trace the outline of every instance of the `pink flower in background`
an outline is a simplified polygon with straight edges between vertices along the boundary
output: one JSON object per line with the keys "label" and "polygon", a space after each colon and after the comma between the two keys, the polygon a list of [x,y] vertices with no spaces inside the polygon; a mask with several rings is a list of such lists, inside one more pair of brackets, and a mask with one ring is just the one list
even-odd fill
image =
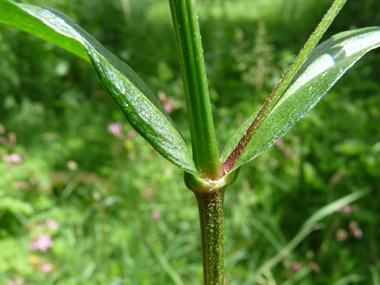
{"label": "pink flower in background", "polygon": [[39,249],[42,252],[46,252],[48,248],[49,248],[53,245],[53,241],[52,241],[50,236],[48,235],[42,235],[40,236],[39,236],[34,240],[30,243],[30,249],[33,251],[35,251]]}
{"label": "pink flower in background", "polygon": [[173,105],[171,103],[167,103],[163,105],[164,110],[169,114],[171,114],[173,111]]}
{"label": "pink flower in background", "polygon": [[320,271],[320,267],[319,266],[316,262],[312,261],[310,263],[309,261],[309,266],[313,271],[317,273],[318,272]]}
{"label": "pink flower in background", "polygon": [[159,219],[160,215],[160,214],[157,210],[153,210],[155,211],[152,211],[151,215],[151,219],[154,221],[157,221]]}
{"label": "pink flower in background", "polygon": [[302,265],[300,263],[296,262],[295,261],[292,265],[292,267],[291,267],[294,272],[296,272],[300,270],[301,268],[302,270]]}
{"label": "pink flower in background", "polygon": [[357,210],[357,206],[355,205],[345,205],[340,211],[346,214],[349,214],[356,211]]}
{"label": "pink flower in background", "polygon": [[21,156],[19,154],[13,153],[9,156],[9,160],[11,163],[20,164],[23,162]]}
{"label": "pink flower in background", "polygon": [[358,239],[362,238],[363,233],[361,229],[360,230],[359,225],[356,221],[352,221],[349,223],[349,227],[351,235]]}
{"label": "pink flower in background", "polygon": [[351,205],[347,205],[343,207],[342,210],[343,213],[349,213],[353,212],[352,206]]}
{"label": "pink flower in background", "polygon": [[282,149],[284,145],[284,143],[283,138],[278,139],[275,143],[276,147],[280,149]]}
{"label": "pink flower in background", "polygon": [[128,138],[132,138],[136,136],[136,131],[132,129],[133,130],[129,130],[127,134]]}
{"label": "pink flower in background", "polygon": [[44,264],[41,266],[41,270],[46,273],[51,272],[53,270],[53,266],[50,264]]}
{"label": "pink flower in background", "polygon": [[166,95],[163,91],[159,91],[158,93],[158,97],[160,101],[163,106],[164,110],[169,114],[170,114],[174,111],[174,107],[175,101],[174,103],[174,98]]}
{"label": "pink flower in background", "polygon": [[55,230],[57,229],[59,225],[57,221],[53,219],[51,219],[51,218],[47,220],[46,223],[47,226],[52,229]]}
{"label": "pink flower in background", "polygon": [[108,131],[112,134],[117,138],[121,138],[122,134],[122,124],[119,122],[115,122],[108,125]]}
{"label": "pink flower in background", "polygon": [[353,236],[358,239],[359,239],[361,238],[363,234],[361,229],[359,228],[357,228],[353,230]]}

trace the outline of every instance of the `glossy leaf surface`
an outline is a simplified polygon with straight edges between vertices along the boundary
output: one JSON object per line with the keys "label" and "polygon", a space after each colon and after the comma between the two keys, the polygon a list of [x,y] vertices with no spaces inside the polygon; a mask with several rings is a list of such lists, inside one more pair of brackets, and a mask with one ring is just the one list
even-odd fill
{"label": "glossy leaf surface", "polygon": [[223,167],[227,173],[234,167],[238,159],[250,141],[255,135],[257,131],[270,114],[270,112],[277,103],[299,70],[306,61],[324,34],[346,2],[346,0],[334,0],[332,5],[307,41],[294,61],[285,73],[264,104],[257,114],[250,123],[243,136],[239,142],[223,164]]}
{"label": "glossy leaf surface", "polygon": [[94,38],[80,27],[68,17],[60,12],[50,8],[17,3],[6,0],[0,0],[0,22],[45,39],[67,50],[92,64],[105,88],[119,106],[130,123],[161,155],[182,169],[192,174],[197,175],[191,153],[180,134],[152,91],[130,67],[105,48]]}
{"label": "glossy leaf surface", "polygon": [[[380,46],[380,27],[372,27],[339,33],[318,46],[312,51],[307,60],[299,70],[277,102],[271,109],[269,114],[260,126],[237,160],[231,171],[255,158],[269,147],[278,139],[284,135],[302,118],[315,106],[326,93],[347,70],[351,67],[366,53],[371,50]],[[256,115],[253,115],[244,123],[238,129],[227,144],[222,156],[222,161],[226,160],[228,156],[239,142]]]}

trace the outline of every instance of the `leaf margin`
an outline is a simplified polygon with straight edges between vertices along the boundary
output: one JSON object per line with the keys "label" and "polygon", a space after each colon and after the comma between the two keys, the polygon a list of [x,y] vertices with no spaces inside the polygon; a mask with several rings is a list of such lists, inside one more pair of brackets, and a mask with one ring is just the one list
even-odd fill
{"label": "leaf margin", "polygon": [[[61,12],[51,8],[36,5],[17,3],[13,1],[5,0],[0,0],[0,22],[34,35],[51,42],[65,49],[92,64],[99,76],[100,69],[95,66],[90,53],[98,53],[105,58],[135,87],[140,91],[141,95],[146,98],[145,102],[149,105],[161,121],[162,125],[167,127],[170,131],[172,141],[167,140],[162,136],[158,139],[152,139],[151,133],[147,136],[143,128],[136,129],[162,156],[183,170],[192,174],[198,176],[191,153],[184,140],[180,132],[176,127],[171,119],[165,111],[154,94],[138,75],[125,63],[119,59],[102,45],[93,37],[78,25],[70,18]],[[131,115],[125,112],[126,110],[121,102],[114,95],[110,93],[115,102],[122,110],[124,114],[132,126],[136,127],[136,121],[131,120]],[[87,51],[89,46],[94,47],[91,52]],[[39,26],[43,32],[37,33]],[[156,121],[151,121],[150,124],[152,125]],[[107,85],[100,79],[103,85]],[[54,34],[53,38],[51,35],[52,31]],[[66,44],[62,43],[67,40]]]}
{"label": "leaf margin", "polygon": [[[380,33],[380,27],[375,26],[348,31],[345,31],[334,35],[324,42],[316,47],[310,54],[308,58],[298,71],[289,84],[281,97],[272,108],[268,116],[265,121],[263,121],[261,126],[265,126],[271,118],[270,117],[276,109],[278,105],[283,103],[283,100],[286,100],[286,94],[292,87],[312,63],[316,61],[321,55],[315,56],[318,52],[331,42],[337,41],[339,43],[332,47],[334,48],[341,47],[341,49],[345,49],[341,45],[344,38],[347,42],[346,36],[353,34],[357,37],[363,36],[368,32],[373,32]],[[245,155],[244,152],[249,152],[249,146],[259,139],[255,136],[252,137],[251,141],[247,144],[245,148],[230,171],[233,171],[245,164],[254,159],[264,151],[270,147],[275,141],[284,135],[302,118],[306,115],[333,86],[344,74],[351,67],[362,57],[368,52],[376,48],[380,47],[380,39],[377,44],[375,44],[363,51],[357,52],[361,54],[355,60],[351,62],[329,87],[322,93],[317,101],[310,105],[307,112],[301,115],[299,119],[294,122],[289,128],[281,134],[273,138],[273,141],[264,147],[259,151],[253,152],[249,155]],[[247,129],[250,120],[256,116],[252,115],[244,122],[232,136],[226,145],[221,158],[222,161],[226,160],[233,149]],[[258,129],[255,135],[259,136],[260,129]],[[251,156],[248,158],[243,156]]]}

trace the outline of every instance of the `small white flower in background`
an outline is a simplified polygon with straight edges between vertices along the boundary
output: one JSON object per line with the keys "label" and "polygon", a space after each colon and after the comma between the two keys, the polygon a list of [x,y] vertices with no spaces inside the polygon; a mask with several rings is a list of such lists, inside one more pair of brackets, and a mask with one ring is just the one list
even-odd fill
{"label": "small white flower in background", "polygon": [[13,279],[7,281],[7,285],[22,285],[24,284],[24,280],[20,277],[17,277]]}
{"label": "small white flower in background", "polygon": [[35,251],[39,249],[42,252],[46,252],[48,248],[52,247],[53,243],[50,236],[48,235],[42,235],[40,236],[39,236],[34,240],[30,243],[30,249],[33,251]]}
{"label": "small white flower in background", "polygon": [[348,235],[347,231],[344,229],[338,229],[336,232],[336,239],[339,241],[343,241],[347,239]]}
{"label": "small white flower in background", "polygon": [[20,164],[23,162],[23,161],[20,155],[15,153],[13,153],[9,156],[9,160],[11,163]]}
{"label": "small white flower in background", "polygon": [[57,221],[53,219],[49,218],[51,219],[46,220],[46,225],[50,228],[54,230],[58,229],[59,225]]}
{"label": "small white flower in background", "polygon": [[117,138],[121,138],[122,136],[122,124],[119,122],[115,122],[108,125],[108,131],[112,134]]}
{"label": "small white flower in background", "polygon": [[67,162],[66,165],[67,166],[69,170],[74,171],[76,171],[78,168],[78,166],[76,162],[71,160]]}
{"label": "small white flower in background", "polygon": [[157,96],[159,100],[161,103],[161,104],[163,103],[167,100],[167,96],[165,92],[161,91],[160,90],[157,94]]}

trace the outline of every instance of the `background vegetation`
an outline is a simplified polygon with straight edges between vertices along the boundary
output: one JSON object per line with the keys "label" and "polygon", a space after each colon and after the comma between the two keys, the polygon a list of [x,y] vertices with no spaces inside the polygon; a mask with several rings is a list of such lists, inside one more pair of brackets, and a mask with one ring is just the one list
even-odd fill
{"label": "background vegetation", "polygon": [[[194,195],[184,187],[181,171],[163,159],[140,137],[133,131],[116,106],[104,91],[90,65],[47,42],[5,26],[0,26],[0,284],[201,284],[202,276],[198,214]],[[229,188],[226,195],[226,267],[228,284],[252,284],[251,278],[256,270],[285,246],[296,234],[303,222],[320,208],[346,195],[362,189],[372,190],[368,195],[323,220],[319,229],[311,233],[279,264],[255,281],[260,284],[380,284],[380,83],[380,51],[372,51],[343,77],[315,109],[288,134],[265,153],[242,169],[238,182]],[[261,105],[330,5],[332,1],[228,0],[197,0],[217,135],[220,151],[236,128]],[[53,7],[65,13],[133,68],[151,86],[189,142],[189,135],[180,73],[167,0],[127,0],[115,1],[93,0],[36,0],[26,2]],[[380,4],[377,0],[349,1],[324,38],[351,28],[380,25]]]}

